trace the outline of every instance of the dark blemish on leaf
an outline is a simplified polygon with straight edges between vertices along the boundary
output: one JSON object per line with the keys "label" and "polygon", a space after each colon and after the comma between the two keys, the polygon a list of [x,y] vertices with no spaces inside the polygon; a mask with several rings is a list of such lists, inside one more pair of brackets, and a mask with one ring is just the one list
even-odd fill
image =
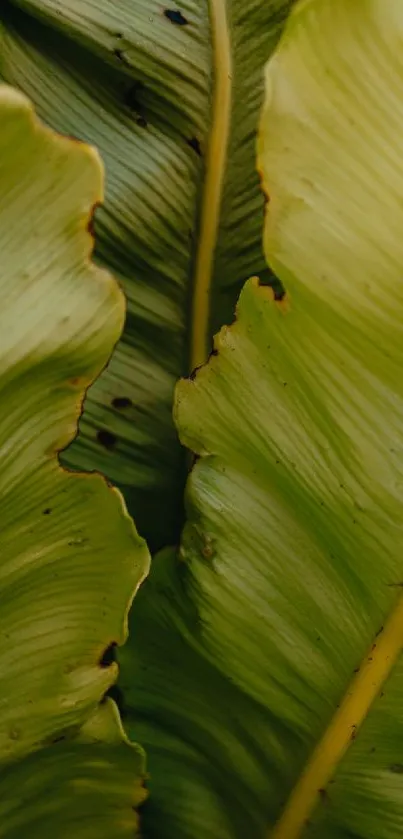
{"label": "dark blemish on leaf", "polygon": [[117,646],[116,642],[111,642],[105,650],[101,657],[99,661],[99,666],[102,668],[107,668],[111,666],[116,660],[116,646]]}
{"label": "dark blemish on leaf", "polygon": [[50,744],[53,745],[63,741],[66,740],[66,733],[62,733],[62,734],[57,735],[50,739]]}
{"label": "dark blemish on leaf", "polygon": [[353,725],[352,728],[350,737],[351,741],[354,741],[356,738],[357,732],[356,725]]}
{"label": "dark blemish on leaf", "polygon": [[376,747],[371,747],[370,752],[370,753],[374,753],[376,751]]}
{"label": "dark blemish on leaf", "polygon": [[78,546],[80,547],[88,543],[89,540],[88,537],[81,537],[79,538],[73,539],[68,542],[68,546],[72,547],[76,547]]}
{"label": "dark blemish on leaf", "polygon": [[114,35],[114,36],[117,40],[121,40],[123,36],[122,33],[118,32],[117,31]]}
{"label": "dark blemish on leaf", "polygon": [[187,25],[189,21],[185,18],[181,11],[176,10],[164,9],[164,15],[171,23],[182,26]]}
{"label": "dark blemish on leaf", "polygon": [[371,655],[369,658],[368,656],[368,661],[371,662],[373,661],[373,657]]}
{"label": "dark blemish on leaf", "polygon": [[403,764],[397,763],[396,764],[392,764],[389,768],[392,773],[399,774],[403,774]]}
{"label": "dark blemish on leaf", "polygon": [[72,725],[72,726],[61,729],[48,737],[42,742],[42,746],[45,748],[73,738],[77,733],[77,726]]}
{"label": "dark blemish on leaf", "polygon": [[375,643],[372,645],[371,652],[375,650],[376,648],[376,643]]}
{"label": "dark blemish on leaf", "polygon": [[376,637],[377,637],[382,633],[384,628],[383,625],[382,625],[376,634],[375,638]]}
{"label": "dark blemish on leaf", "polygon": [[353,671],[354,674],[356,674],[360,671],[360,667],[356,667]]}
{"label": "dark blemish on leaf", "polygon": [[201,148],[199,140],[195,137],[193,137],[189,139],[188,138],[187,142],[190,147],[195,151],[198,156],[202,156]]}
{"label": "dark blemish on leaf", "polygon": [[95,202],[90,211],[89,218],[87,225],[87,230],[94,239],[95,236],[95,228],[94,230],[95,216],[96,210],[101,206],[99,202]]}
{"label": "dark blemish on leaf", "polygon": [[128,397],[114,397],[111,403],[113,407],[119,410],[124,410],[128,408],[132,407],[133,404],[131,399]]}
{"label": "dark blemish on leaf", "polygon": [[328,796],[327,792],[325,788],[320,788],[318,791],[320,797],[323,802],[325,802],[328,800]]}
{"label": "dark blemish on leaf", "polygon": [[213,357],[215,357],[219,355],[218,349],[215,347],[213,347],[208,356],[208,361]]}
{"label": "dark blemish on leaf", "polygon": [[108,450],[112,450],[116,444],[117,440],[116,436],[111,432],[106,429],[102,429],[97,432],[97,439],[100,444]]}
{"label": "dark blemish on leaf", "polygon": [[148,125],[147,121],[144,116],[140,116],[136,119],[136,123],[139,127],[143,128],[146,128]]}
{"label": "dark blemish on leaf", "polygon": [[203,366],[204,365],[199,365],[198,367],[194,368],[191,372],[189,376],[190,381],[194,381],[199,371]]}
{"label": "dark blemish on leaf", "polygon": [[115,48],[113,51],[113,55],[120,61],[124,61],[124,54],[122,50],[118,48]]}
{"label": "dark blemish on leaf", "polygon": [[43,515],[48,515],[52,513],[52,509],[48,507],[43,510]]}

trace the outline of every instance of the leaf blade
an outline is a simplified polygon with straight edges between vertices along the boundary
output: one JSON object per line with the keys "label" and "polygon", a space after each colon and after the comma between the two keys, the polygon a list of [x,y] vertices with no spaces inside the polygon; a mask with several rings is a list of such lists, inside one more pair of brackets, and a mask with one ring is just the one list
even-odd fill
{"label": "leaf blade", "polygon": [[[106,811],[110,804],[118,835],[129,835],[120,829],[113,786],[108,773],[111,767],[130,766],[136,778],[136,802],[143,800],[144,758],[140,749],[127,745],[112,706],[101,706],[104,695],[117,678],[117,667],[104,652],[126,640],[129,605],[148,568],[149,556],[143,540],[139,538],[119,492],[111,488],[100,474],[74,475],[61,468],[58,454],[74,435],[86,388],[103,368],[123,326],[124,298],[112,278],[91,263],[92,236],[88,226],[92,207],[102,199],[102,167],[96,150],[54,134],[39,122],[28,99],[13,89],[0,85],[0,181],[1,185],[0,238],[2,257],[0,331],[0,387],[2,406],[0,429],[1,565],[0,653],[1,667],[0,775],[2,826],[5,836],[23,833],[55,835],[55,827],[49,815],[49,780],[54,773],[65,787],[58,800],[80,786],[80,761],[74,743],[96,713],[104,721],[97,728],[115,742],[115,754],[99,769],[99,780],[109,792],[103,801]],[[97,773],[91,772],[102,750],[86,749],[88,782],[94,786]],[[126,783],[123,797],[132,831],[136,824]],[[102,806],[102,798],[88,796],[83,806]],[[69,741],[63,760],[56,743]],[[120,554],[120,575],[114,574],[117,550]]]}
{"label": "leaf blade", "polygon": [[[193,324],[199,330],[197,358],[201,361],[201,346],[210,342],[214,329],[232,319],[236,297],[246,276],[264,269],[261,241],[262,198],[255,169],[256,119],[262,96],[262,67],[278,36],[290,2],[254,0],[247,17],[239,1],[227,12],[234,68],[230,142],[224,166],[219,216],[204,247],[199,247],[202,210],[200,197],[204,180],[213,185],[214,168],[207,164],[214,88],[209,6],[189,0],[181,5],[181,13],[188,23],[180,26],[167,17],[159,3],[126,0],[118,5],[105,0],[99,10],[88,0],[79,6],[71,0],[61,8],[54,0],[26,2],[7,2],[2,15],[4,26],[1,71],[6,78],[27,91],[46,120],[60,131],[91,141],[100,148],[108,171],[106,206],[96,216],[97,258],[114,272],[124,287],[129,307],[125,333],[107,370],[90,392],[81,425],[81,435],[66,454],[67,464],[75,468],[98,468],[121,488],[140,530],[153,549],[177,542],[183,519],[182,498],[186,467],[171,420],[174,381],[190,370],[191,343],[190,314],[195,291],[194,272],[197,251],[212,265],[202,273],[210,301],[202,290],[203,310],[194,311]],[[126,410],[116,409],[114,400],[124,398],[132,403]],[[225,137],[219,137],[218,150],[224,155]],[[159,509],[169,504],[162,522]],[[211,222],[208,205],[203,214]]]}

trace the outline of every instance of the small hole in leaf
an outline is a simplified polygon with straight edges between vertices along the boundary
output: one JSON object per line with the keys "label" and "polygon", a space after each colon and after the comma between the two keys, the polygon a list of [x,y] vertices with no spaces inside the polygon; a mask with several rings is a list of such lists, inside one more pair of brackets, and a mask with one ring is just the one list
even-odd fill
{"label": "small hole in leaf", "polygon": [[102,446],[108,450],[112,450],[116,444],[117,440],[116,436],[111,432],[106,429],[102,429],[97,432],[97,440]]}
{"label": "small hole in leaf", "polygon": [[166,9],[164,12],[165,17],[173,23],[182,26],[188,24],[188,21],[181,11],[175,10]]}

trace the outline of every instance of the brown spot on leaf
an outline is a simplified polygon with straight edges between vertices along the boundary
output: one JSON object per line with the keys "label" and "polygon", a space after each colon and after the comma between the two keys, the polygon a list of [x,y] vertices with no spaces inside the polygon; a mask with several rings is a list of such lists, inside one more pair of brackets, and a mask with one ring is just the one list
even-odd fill
{"label": "brown spot on leaf", "polygon": [[87,230],[94,239],[95,236],[95,232],[94,228],[95,216],[96,210],[101,206],[100,202],[95,202],[90,211],[89,217],[87,225]]}

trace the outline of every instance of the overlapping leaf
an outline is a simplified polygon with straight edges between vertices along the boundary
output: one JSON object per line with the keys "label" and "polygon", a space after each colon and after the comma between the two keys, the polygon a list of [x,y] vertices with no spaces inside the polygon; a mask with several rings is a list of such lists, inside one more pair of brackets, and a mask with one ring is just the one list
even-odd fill
{"label": "overlapping leaf", "polygon": [[152,795],[146,807],[146,836],[274,839],[399,839],[403,826],[402,691],[403,604],[402,600],[403,306],[403,115],[402,6],[392,0],[304,0],[293,14],[281,45],[267,70],[267,96],[260,139],[259,164],[269,197],[265,237],[267,258],[288,292],[281,304],[253,279],[242,292],[235,324],[221,331],[210,363],[178,388],[176,415],[183,442],[200,456],[189,481],[187,524],[179,557],[161,555],[132,615],[133,630],[143,645],[121,657],[127,726],[149,748]]}
{"label": "overlapping leaf", "polygon": [[[132,836],[137,822],[132,806],[143,799],[143,753],[126,743],[112,704],[98,707],[105,693],[117,678],[117,667],[109,658],[110,649],[125,640],[128,607],[148,565],[147,549],[137,535],[120,496],[99,474],[76,475],[62,470],[57,455],[74,437],[85,390],[104,367],[123,326],[125,300],[112,278],[89,262],[92,239],[87,227],[93,205],[102,199],[102,171],[97,154],[92,149],[56,136],[38,122],[26,98],[6,86],[0,86],[0,229],[1,257],[0,366],[0,493],[1,515],[0,552],[0,808],[2,837],[70,836],[73,822],[77,837]],[[77,737],[84,724],[86,746],[79,750]]]}
{"label": "overlapping leaf", "polygon": [[[145,0],[4,0],[0,12],[0,74],[30,95],[42,116],[56,129],[94,143],[102,153],[107,172],[106,206],[96,213],[97,258],[120,278],[129,302],[125,333],[109,366],[88,395],[79,438],[64,456],[70,466],[99,469],[121,488],[139,528],[153,548],[177,541],[182,517],[184,462],[171,419],[174,382],[200,360],[200,350],[191,350],[196,327],[200,330],[199,343],[209,343],[209,335],[233,316],[235,301],[246,277],[264,270],[261,240],[263,202],[254,165],[256,127],[263,86],[263,66],[276,40],[291,0],[254,0],[246,5],[240,0],[186,0],[178,6]],[[200,293],[194,310],[195,272]],[[212,160],[208,158],[214,133]],[[200,232],[211,221],[207,235]]]}

